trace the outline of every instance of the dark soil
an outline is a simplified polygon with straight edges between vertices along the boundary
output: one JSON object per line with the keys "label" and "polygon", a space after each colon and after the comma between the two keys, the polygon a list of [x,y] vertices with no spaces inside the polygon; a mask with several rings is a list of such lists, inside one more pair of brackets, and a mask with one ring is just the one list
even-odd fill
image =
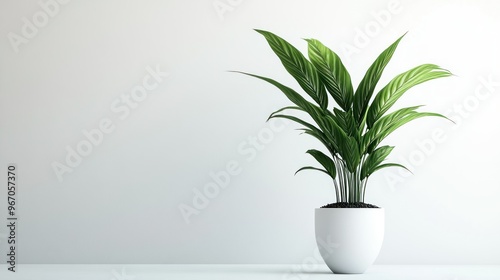
{"label": "dark soil", "polygon": [[350,203],[344,202],[341,202],[337,203],[333,203],[320,207],[323,208],[381,208],[379,207],[374,205],[361,202]]}

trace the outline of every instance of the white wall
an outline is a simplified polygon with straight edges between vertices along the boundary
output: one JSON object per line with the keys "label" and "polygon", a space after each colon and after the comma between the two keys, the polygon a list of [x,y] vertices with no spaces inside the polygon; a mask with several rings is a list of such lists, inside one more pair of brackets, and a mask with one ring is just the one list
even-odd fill
{"label": "white wall", "polygon": [[[500,264],[500,217],[498,172],[500,153],[498,149],[500,106],[499,13],[500,5],[495,1],[383,1],[298,1],[236,1],[232,0],[178,1],[74,1],[50,7],[52,15],[38,31],[26,29],[28,37],[11,43],[13,33],[23,37],[24,16],[33,23],[33,15],[43,25],[44,13],[38,1],[0,1],[0,150],[1,182],[6,182],[6,165],[13,162],[19,166],[19,260],[23,263],[300,263],[313,253],[314,248],[313,209],[333,201],[332,187],[323,175],[305,172],[294,177],[295,170],[313,161],[303,152],[319,145],[305,136],[298,136],[295,124],[264,123],[269,113],[289,103],[279,92],[260,81],[225,71],[242,70],[272,77],[296,87],[254,27],[274,31],[305,51],[307,46],[301,38],[315,37],[340,53],[356,85],[377,54],[403,33],[408,32],[379,84],[420,63],[437,63],[457,75],[415,88],[396,105],[426,104],[428,110],[443,112],[456,121],[457,125],[437,119],[419,120],[389,137],[386,142],[397,146],[391,159],[409,163],[413,176],[394,170],[384,170],[370,179],[367,201],[386,208],[387,218],[385,242],[377,264]],[[186,224],[178,206],[191,204],[196,191],[214,181],[209,173],[227,170],[233,171],[228,185]],[[93,131],[104,121],[111,129],[99,144],[59,180],[53,168],[54,161],[65,165],[68,145],[72,150],[86,141],[82,130]],[[149,75],[147,67],[169,74],[147,81],[152,87],[128,116],[124,99]],[[6,221],[6,190],[0,192],[0,221]],[[6,246],[6,227],[0,226],[0,251],[3,259]],[[215,11],[214,5],[232,3],[231,9]],[[251,143],[253,136],[257,139],[258,151]],[[485,79],[495,81],[485,89]],[[442,136],[432,140],[435,132]]]}

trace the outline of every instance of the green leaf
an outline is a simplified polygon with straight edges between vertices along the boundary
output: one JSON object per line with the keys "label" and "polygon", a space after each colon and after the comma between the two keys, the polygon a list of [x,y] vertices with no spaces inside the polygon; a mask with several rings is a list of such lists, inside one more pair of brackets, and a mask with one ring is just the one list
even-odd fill
{"label": "green leaf", "polygon": [[330,94],[341,108],[348,112],[352,104],[353,96],[353,90],[350,76],[347,70],[343,64],[339,56],[331,50],[325,46],[320,41],[313,39],[307,39],[308,45],[308,55],[313,65],[317,70],[325,86]]}
{"label": "green leaf", "polygon": [[288,107],[284,107],[274,112],[268,117],[267,121],[269,121],[272,117],[273,119],[273,116],[283,111],[288,110],[300,110],[304,111],[299,107],[295,106],[286,106]]}
{"label": "green leaf", "polygon": [[327,141],[325,142],[328,143],[328,141],[326,137],[322,132],[321,130],[317,128],[313,125],[294,116],[284,114],[280,114],[278,115],[274,115],[270,118],[281,118],[291,120],[302,125],[306,127],[307,128],[302,128],[298,130],[309,130],[315,133],[315,135],[320,136],[321,136],[321,140]]}
{"label": "green leaf", "polygon": [[330,174],[326,171],[322,169],[309,166],[306,166],[301,168],[295,172],[295,176],[298,172],[305,170],[314,170],[323,172],[328,175],[330,176]]}
{"label": "green leaf", "polygon": [[425,82],[431,80],[452,75],[449,71],[432,64],[425,64],[416,67],[395,77],[377,94],[367,113],[367,122],[368,128],[371,128],[375,122],[386,112],[390,109],[393,104],[408,90],[414,86]]}
{"label": "green leaf", "polygon": [[370,100],[377,84],[386,66],[392,57],[400,41],[404,36],[404,35],[398,39],[390,46],[380,54],[367,71],[365,75],[359,85],[354,95],[353,108],[354,116],[358,124],[361,124],[365,116],[366,111]]}
{"label": "green leaf", "polygon": [[[362,151],[366,151],[369,153],[386,137],[400,127],[409,122],[422,117],[427,117],[431,116],[444,118],[449,120],[448,118],[442,115],[437,113],[425,112],[417,112],[409,109],[416,107],[411,107],[409,108],[404,108],[380,118],[373,126],[362,138]],[[370,146],[370,149],[367,148]]]}
{"label": "green leaf", "polygon": [[339,125],[336,121],[334,117],[330,115],[318,116],[316,121],[320,129],[325,135],[336,151],[338,151],[342,156],[343,152],[342,147],[343,146],[343,142],[347,141],[348,136]]}
{"label": "green leaf", "polygon": [[272,79],[265,77],[248,73],[236,71],[233,71],[233,72],[242,74],[254,77],[265,81],[275,86],[282,91],[289,100],[296,105],[301,108],[307,111],[308,110],[306,109],[310,107],[310,103],[306,100],[298,93],[292,89]]}
{"label": "green leaf", "polygon": [[306,59],[302,53],[289,43],[280,37],[270,32],[262,30],[255,30],[264,36],[271,48],[281,61],[286,70],[294,77],[305,92],[318,104],[325,110],[328,106],[328,98],[323,83],[322,83],[316,70],[311,63]]}
{"label": "green leaf", "polygon": [[412,173],[408,168],[400,164],[394,163],[388,163],[377,166],[374,170],[373,170],[371,174],[372,174],[377,171],[384,168],[391,167],[399,167],[404,169],[411,173]]}
{"label": "green leaf", "polygon": [[270,115],[270,119],[275,118],[282,118],[291,120],[304,126],[312,130],[319,131],[321,131],[313,125],[297,117],[289,115],[283,114],[276,114],[271,116]]}
{"label": "green leaf", "polygon": [[383,146],[373,151],[366,159],[362,167],[361,168],[360,179],[362,180],[371,175],[376,169],[386,158],[392,151],[394,147],[390,146]]}
{"label": "green leaf", "polygon": [[[381,134],[384,130],[389,128],[395,120],[401,119],[421,107],[422,106],[414,106],[400,109],[393,112],[383,117],[377,121],[375,125],[362,136],[361,141],[362,151],[366,153],[366,148],[374,141],[377,136]],[[371,149],[367,152],[369,153],[374,150]]]}
{"label": "green leaf", "polygon": [[333,109],[334,114],[332,117],[342,130],[347,134],[351,131],[351,130],[347,123],[346,118],[346,112],[336,108]]}
{"label": "green leaf", "polygon": [[354,173],[361,160],[361,154],[359,149],[359,145],[355,138],[353,137],[346,137],[348,138],[341,142],[341,155],[343,159],[346,163],[348,170],[352,173]]}
{"label": "green leaf", "polygon": [[275,118],[282,118],[291,120],[306,127],[303,132],[310,135],[317,139],[333,154],[337,153],[324,133],[318,128],[312,124],[305,121],[297,117],[289,115],[283,114],[277,114],[289,109],[296,110],[305,111],[299,107],[293,106],[289,106],[280,109],[272,113],[268,119]]}
{"label": "green leaf", "polygon": [[338,135],[346,137],[345,134],[332,117],[333,115],[330,111],[322,109],[304,99],[303,97],[292,89],[288,87],[283,85],[276,81],[272,79],[252,74],[241,72],[235,72],[242,74],[250,76],[266,81],[280,89],[288,98],[290,101],[296,105],[302,110],[308,113],[313,119],[319,127],[319,130],[327,137],[327,141],[331,143],[331,147],[336,151],[339,151],[339,147],[336,139]]}
{"label": "green leaf", "polygon": [[354,136],[359,139],[358,127],[354,119],[353,115],[352,110],[345,112],[336,108],[333,109],[334,113],[333,117],[335,120],[346,134],[346,135],[350,136]]}
{"label": "green leaf", "polygon": [[320,141],[329,151],[332,155],[338,154],[338,151],[336,150],[335,149],[324,133],[319,130],[315,131],[316,130],[305,129],[301,129],[305,132],[303,133],[310,135]]}
{"label": "green leaf", "polygon": [[336,168],[334,163],[333,160],[322,152],[314,149],[311,149],[307,151],[307,153],[313,156],[325,169],[332,178],[333,179],[335,179],[336,175]]}

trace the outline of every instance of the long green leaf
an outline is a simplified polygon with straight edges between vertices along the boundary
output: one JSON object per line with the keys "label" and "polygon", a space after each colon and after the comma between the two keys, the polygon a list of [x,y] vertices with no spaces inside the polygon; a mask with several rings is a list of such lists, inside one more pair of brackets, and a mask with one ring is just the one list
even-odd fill
{"label": "long green leaf", "polygon": [[366,111],[370,100],[377,84],[386,66],[392,57],[400,41],[404,36],[404,34],[380,54],[367,71],[359,85],[354,95],[353,108],[354,115],[356,120],[358,124],[361,124],[365,116]]}
{"label": "long green leaf", "polygon": [[349,110],[352,104],[353,96],[353,90],[350,76],[347,70],[343,64],[339,56],[331,50],[325,46],[320,41],[313,39],[307,39],[308,45],[308,55],[312,63],[317,70],[325,86],[330,94],[341,108],[345,111]]}
{"label": "long green leaf", "polygon": [[295,172],[295,176],[298,172],[305,170],[314,170],[323,172],[328,175],[330,176],[330,175],[327,171],[322,169],[309,166],[306,166],[301,168]]}
{"label": "long green leaf", "polygon": [[314,125],[302,120],[302,119],[299,118],[294,116],[283,114],[277,114],[273,115],[269,118],[282,118],[291,120],[304,126],[309,129],[319,133],[322,133],[321,130],[320,130],[314,126]]}
{"label": "long green leaf", "polygon": [[329,115],[318,116],[316,121],[320,129],[325,135],[336,151],[338,151],[343,157],[344,153],[344,149],[342,147],[346,144],[343,142],[348,141],[348,136],[344,130],[342,129],[333,116]]}
{"label": "long green leaf", "polygon": [[[397,110],[379,119],[374,126],[363,135],[361,139],[361,150],[366,153],[366,149],[383,130],[389,128],[395,120],[401,119],[409,114],[415,111],[422,106],[411,106],[413,107],[408,107]],[[371,149],[368,153],[372,151]]]}
{"label": "long green leaf", "polygon": [[390,146],[382,146],[373,151],[366,159],[361,169],[360,179],[362,180],[371,175],[376,169],[386,158],[392,151],[394,147]]}
{"label": "long green leaf", "polygon": [[408,168],[403,165],[395,163],[385,163],[387,164],[382,164],[378,166],[373,170],[371,174],[372,174],[377,171],[384,168],[391,167],[399,167],[404,169],[411,173],[412,173]]}
{"label": "long green leaf", "polygon": [[[444,118],[449,120],[448,118],[442,115],[437,113],[425,112],[418,112],[412,111],[407,113],[407,114],[400,118],[396,118],[391,114],[383,117],[378,121],[374,124],[373,128],[364,135],[362,141],[362,148],[369,153],[375,149],[381,141],[397,129],[405,124],[409,123],[409,122],[422,117],[427,117],[431,116]],[[388,117],[390,119],[386,122],[384,118]]]}
{"label": "long green leaf", "polygon": [[324,118],[329,115],[334,115],[330,111],[324,110],[303,98],[301,95],[292,89],[272,79],[265,77],[253,74],[242,72],[237,71],[233,71],[233,72],[242,74],[257,78],[265,81],[273,85],[282,91],[290,101],[296,105],[302,110],[309,114],[318,125],[323,122]]}
{"label": "long green leaf", "polygon": [[275,86],[282,91],[289,100],[296,105],[301,108],[307,111],[308,110],[306,109],[310,107],[310,102],[309,102],[305,99],[298,93],[292,89],[272,79],[265,77],[253,74],[242,72],[237,71],[233,71],[233,72],[242,74],[257,78],[265,81]]}
{"label": "long green leaf", "polygon": [[336,108],[333,109],[334,113],[333,117],[339,125],[348,136],[354,136],[357,138],[359,138],[357,126],[356,122],[355,122],[352,110],[345,112]]}
{"label": "long green leaf", "polygon": [[334,155],[338,154],[338,151],[336,150],[335,149],[324,133],[318,130],[318,131],[313,130],[309,129],[301,129],[305,132],[304,133],[309,135],[315,138],[321,142],[329,151],[332,155]]}
{"label": "long green leaf", "polygon": [[267,121],[268,121],[275,115],[283,111],[288,110],[303,110],[299,107],[295,106],[286,106],[288,107],[284,107],[272,113],[271,114],[268,118]]}
{"label": "long green leaf", "polygon": [[361,154],[359,149],[359,145],[355,138],[353,137],[347,137],[347,139],[343,140],[341,143],[341,155],[344,160],[346,163],[348,170],[353,173],[356,169],[361,159]]}
{"label": "long green leaf", "polygon": [[304,56],[304,55],[288,42],[280,37],[270,32],[262,30],[254,30],[256,31],[264,36],[271,48],[281,61],[286,70],[294,77],[305,92],[317,103],[325,110],[328,106],[328,98],[323,83],[322,83],[316,70],[311,63]]}
{"label": "long green leaf", "polygon": [[331,158],[323,153],[323,152],[313,149],[312,149],[305,152],[312,156],[321,164],[334,180],[337,173],[337,169],[335,168],[335,164]]}
{"label": "long green leaf", "polygon": [[306,100],[299,94],[292,89],[272,79],[252,74],[241,72],[236,72],[263,80],[277,87],[287,96],[289,100],[311,116],[318,126],[320,131],[327,137],[327,141],[331,143],[331,147],[326,147],[336,151],[340,151],[340,145],[338,142],[347,137],[345,133],[338,125],[332,117],[334,115],[327,110],[323,110]]}
{"label": "long green leaf", "polygon": [[377,94],[369,108],[367,114],[367,122],[368,128],[371,128],[375,122],[386,112],[390,109],[393,104],[408,90],[412,87],[427,81],[443,77],[447,77],[452,75],[449,71],[432,64],[425,64],[416,67],[395,77]]}

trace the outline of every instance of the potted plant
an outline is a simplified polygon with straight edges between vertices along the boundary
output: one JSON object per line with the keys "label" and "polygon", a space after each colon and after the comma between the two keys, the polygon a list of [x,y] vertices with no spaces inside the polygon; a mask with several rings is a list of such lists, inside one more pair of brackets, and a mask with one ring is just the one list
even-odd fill
{"label": "potted plant", "polygon": [[[265,81],[277,87],[293,104],[273,112],[269,118],[285,118],[300,124],[303,132],[317,139],[323,146],[324,150],[311,149],[306,152],[316,159],[321,167],[308,166],[300,168],[297,172],[304,170],[317,170],[332,177],[337,202],[315,209],[315,228],[317,244],[324,260],[333,273],[362,273],[375,261],[382,244],[384,232],[384,209],[364,202],[368,179],[374,172],[387,167],[406,167],[396,163],[385,163],[394,146],[380,145],[387,136],[403,125],[418,118],[431,116],[447,118],[440,114],[416,111],[422,106],[415,106],[389,111],[402,95],[414,86],[435,79],[452,75],[449,71],[432,64],[420,65],[396,76],[374,95],[375,89],[384,69],[388,63],[404,34],[380,54],[366,72],[356,90],[353,89],[350,76],[338,55],[315,39],[307,39],[309,60],[299,51],[285,40],[270,32],[262,30],[255,30],[264,37],[285,68],[296,80],[307,96],[303,96],[291,88],[269,78],[243,72],[239,72]],[[306,113],[307,119],[285,113],[290,111]],[[331,106],[333,100],[336,104]]]}

